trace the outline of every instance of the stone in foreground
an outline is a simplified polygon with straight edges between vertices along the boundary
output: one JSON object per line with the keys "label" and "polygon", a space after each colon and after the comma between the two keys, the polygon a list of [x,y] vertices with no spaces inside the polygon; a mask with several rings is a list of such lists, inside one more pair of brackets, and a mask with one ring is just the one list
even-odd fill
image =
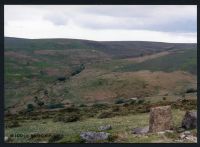
{"label": "stone in foreground", "polygon": [[4,138],[5,143],[6,142],[10,139],[6,136]]}
{"label": "stone in foreground", "polygon": [[110,130],[112,129],[111,125],[104,125],[106,126],[101,126],[97,129],[99,129],[99,131],[103,131]]}
{"label": "stone in foreground", "polygon": [[195,129],[197,126],[197,112],[191,112],[187,111],[185,114],[185,115],[182,121],[182,127],[186,129]]}
{"label": "stone in foreground", "polygon": [[147,126],[143,128],[134,128],[132,132],[134,134],[147,134],[149,131],[149,126]]}
{"label": "stone in foreground", "polygon": [[159,107],[155,107],[150,109],[150,113],[149,126],[149,132],[151,133],[158,132],[162,131],[169,130],[172,128],[172,117],[171,106],[161,106]]}
{"label": "stone in foreground", "polygon": [[94,143],[98,141],[102,141],[107,140],[110,134],[111,133],[101,132],[82,132],[80,135],[80,137],[84,140],[89,143]]}

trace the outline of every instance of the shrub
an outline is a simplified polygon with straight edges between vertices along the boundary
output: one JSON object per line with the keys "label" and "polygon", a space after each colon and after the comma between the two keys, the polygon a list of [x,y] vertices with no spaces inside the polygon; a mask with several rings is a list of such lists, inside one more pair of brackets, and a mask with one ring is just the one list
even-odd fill
{"label": "shrub", "polygon": [[33,111],[35,107],[34,106],[33,104],[28,104],[27,107],[27,111],[29,112]]}
{"label": "shrub", "polygon": [[65,81],[66,79],[66,77],[58,77],[57,80],[60,81]]}
{"label": "shrub", "polygon": [[63,111],[70,112],[78,112],[80,110],[74,106],[72,106],[67,108]]}
{"label": "shrub", "polygon": [[59,121],[67,123],[68,122],[75,122],[80,120],[80,115],[76,114],[71,114],[67,116],[65,116],[61,115],[63,116],[58,116],[53,119],[54,122],[58,122]]}
{"label": "shrub", "polygon": [[136,104],[137,102],[137,100],[131,100],[130,103],[132,105]]}
{"label": "shrub", "polygon": [[73,115],[67,116],[65,117],[63,122],[67,123],[68,122],[75,122],[80,120],[80,116],[75,114]]}
{"label": "shrub", "polygon": [[41,107],[42,106],[44,105],[44,102],[40,101],[39,102],[38,100],[37,105]]}
{"label": "shrub", "polygon": [[21,126],[20,125],[18,121],[8,121],[10,122],[6,122],[5,125],[6,128],[13,128]]}
{"label": "shrub", "polygon": [[85,69],[85,67],[82,63],[79,67],[75,68],[73,72],[72,71],[71,76],[74,76],[78,74],[83,70]]}
{"label": "shrub", "polygon": [[98,118],[102,119],[103,118],[110,118],[116,115],[115,114],[114,112],[105,111],[101,113],[100,113],[98,117]]}
{"label": "shrub", "polygon": [[62,108],[64,108],[64,105],[62,103],[59,103],[55,104],[48,104],[47,107],[49,109]]}
{"label": "shrub", "polygon": [[109,142],[113,142],[118,138],[117,134],[112,134],[108,136],[108,140]]}
{"label": "shrub", "polygon": [[143,99],[139,99],[137,103],[140,104],[142,104],[146,101]]}
{"label": "shrub", "polygon": [[186,93],[192,93],[197,92],[197,89],[193,88],[188,88],[187,90],[186,88]]}
{"label": "shrub", "polygon": [[50,137],[48,142],[51,143],[53,143],[62,139],[64,136],[63,134],[55,134]]}
{"label": "shrub", "polygon": [[84,104],[80,104],[79,107],[86,107],[88,106]]}
{"label": "shrub", "polygon": [[115,104],[120,104],[125,103],[125,100],[122,98],[117,99],[115,100]]}
{"label": "shrub", "polygon": [[108,104],[104,103],[96,103],[92,105],[92,107],[97,108],[103,109],[108,107]]}
{"label": "shrub", "polygon": [[117,112],[121,110],[120,109],[119,106],[113,106],[112,109],[113,112]]}

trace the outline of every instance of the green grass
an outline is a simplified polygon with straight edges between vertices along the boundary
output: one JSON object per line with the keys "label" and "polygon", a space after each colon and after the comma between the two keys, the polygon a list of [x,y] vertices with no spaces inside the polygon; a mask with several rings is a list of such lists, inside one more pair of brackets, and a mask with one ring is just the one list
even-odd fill
{"label": "green grass", "polygon": [[[149,115],[148,113],[142,113],[140,114],[131,115],[123,116],[118,116],[111,118],[100,119],[96,118],[90,118],[85,120],[74,122],[68,123],[58,122],[54,122],[50,119],[33,121],[34,120],[24,120],[24,122],[20,122],[20,127],[14,128],[9,128],[5,130],[5,134],[6,136],[10,136],[12,134],[18,134],[29,135],[33,133],[48,134],[48,133],[53,134],[61,134],[65,135],[61,142],[73,142],[78,140],[78,138],[79,134],[83,131],[98,131],[98,127],[102,125],[110,124],[112,126],[112,130],[107,131],[113,135],[117,135],[119,137],[117,138],[116,138],[115,142],[134,143],[138,143],[153,142],[158,140],[162,140],[165,141],[162,136],[154,134],[151,134],[147,137],[144,136],[139,138],[132,134],[131,135],[131,130],[136,127],[144,127],[148,125]],[[177,110],[173,110],[173,119],[175,127],[179,127],[181,123],[182,118],[184,114],[184,111]],[[29,142],[36,142],[39,140],[29,140],[28,138],[20,137],[18,138],[11,138],[14,140],[11,142],[18,142],[22,143]],[[48,138],[43,138],[43,141],[48,140]]]}
{"label": "green grass", "polygon": [[197,72],[197,50],[195,49],[191,50],[187,50],[183,52],[175,53],[153,59],[148,60],[141,63],[135,63],[127,65],[126,65],[123,67],[117,69],[116,71],[137,71],[141,70],[160,71],[170,72],[174,71],[179,70],[187,71],[193,74],[196,74]]}

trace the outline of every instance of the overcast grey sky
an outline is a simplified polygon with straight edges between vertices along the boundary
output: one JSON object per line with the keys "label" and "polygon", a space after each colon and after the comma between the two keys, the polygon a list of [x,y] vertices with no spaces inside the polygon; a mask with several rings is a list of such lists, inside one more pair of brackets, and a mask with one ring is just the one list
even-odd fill
{"label": "overcast grey sky", "polygon": [[144,41],[175,42],[197,42],[197,6],[177,5],[170,6],[166,5],[142,5],[123,5],[119,6],[106,5],[102,6],[98,5],[75,5],[77,6],[71,5],[42,5],[5,5],[5,16],[4,20],[5,26],[5,36],[25,38],[69,38],[84,39],[104,41],[115,41],[124,40],[133,41],[137,40]]}

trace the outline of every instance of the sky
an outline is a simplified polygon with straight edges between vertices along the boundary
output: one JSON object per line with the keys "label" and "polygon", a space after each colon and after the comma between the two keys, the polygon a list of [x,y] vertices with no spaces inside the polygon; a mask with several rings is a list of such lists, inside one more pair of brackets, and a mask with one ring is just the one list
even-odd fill
{"label": "sky", "polygon": [[64,38],[83,39],[99,41],[151,41],[164,42],[187,43],[197,43],[197,6],[193,5],[115,5],[117,6],[111,5],[5,5],[4,10],[4,33],[6,37],[12,37],[36,39],[41,38]]}

